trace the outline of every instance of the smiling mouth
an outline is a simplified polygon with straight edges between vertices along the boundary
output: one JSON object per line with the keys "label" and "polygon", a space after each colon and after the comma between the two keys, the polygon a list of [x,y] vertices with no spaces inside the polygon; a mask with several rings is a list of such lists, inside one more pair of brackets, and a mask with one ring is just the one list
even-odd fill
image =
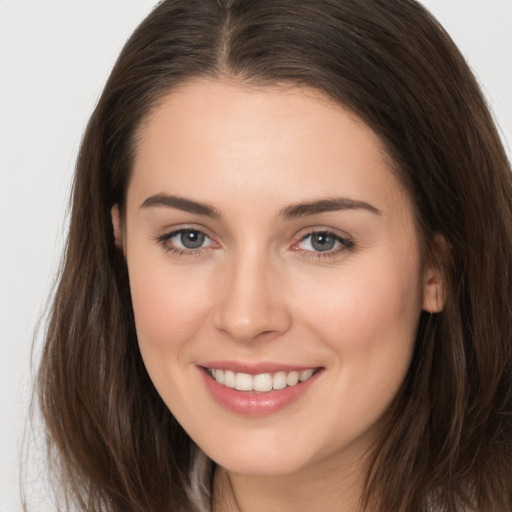
{"label": "smiling mouth", "polygon": [[320,368],[312,368],[299,371],[278,371],[274,373],[264,373],[253,375],[246,373],[240,373],[229,370],[225,370],[212,368],[205,368],[206,372],[219,384],[225,387],[239,391],[265,393],[290,387],[296,386],[308,380],[320,370]]}

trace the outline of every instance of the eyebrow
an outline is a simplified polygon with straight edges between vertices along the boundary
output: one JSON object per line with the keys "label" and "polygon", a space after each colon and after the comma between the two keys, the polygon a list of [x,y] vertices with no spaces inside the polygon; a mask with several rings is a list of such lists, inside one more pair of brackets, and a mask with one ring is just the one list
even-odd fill
{"label": "eyebrow", "polygon": [[379,209],[367,202],[340,197],[336,197],[305,203],[300,203],[288,206],[280,212],[280,217],[287,219],[292,219],[319,214],[326,212],[357,209],[363,209],[380,216],[382,213]]}
{"label": "eyebrow", "polygon": [[[377,215],[381,215],[381,211],[374,206],[368,203],[363,201],[340,197],[336,197],[304,203],[293,204],[285,208],[279,213],[279,217],[283,218],[287,220],[320,214],[326,212],[356,209],[363,209]],[[213,206],[209,204],[188,199],[178,196],[160,193],[148,197],[141,205],[142,209],[157,207],[175,208],[189,213],[201,215],[217,219],[221,217],[220,212]]]}
{"label": "eyebrow", "polygon": [[220,212],[214,207],[208,204],[188,199],[178,196],[159,193],[148,197],[142,204],[140,208],[142,209],[156,207],[160,207],[173,208],[184,211],[189,213],[201,215],[213,218],[220,218]]}

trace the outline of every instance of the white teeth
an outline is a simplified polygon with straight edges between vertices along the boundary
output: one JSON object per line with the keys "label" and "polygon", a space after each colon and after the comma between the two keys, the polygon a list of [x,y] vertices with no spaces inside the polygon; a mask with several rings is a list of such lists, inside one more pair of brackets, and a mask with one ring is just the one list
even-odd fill
{"label": "white teeth", "polygon": [[229,388],[236,389],[240,391],[247,391],[266,392],[283,389],[289,386],[294,386],[312,377],[315,372],[314,368],[301,371],[293,371],[287,372],[283,371],[279,371],[273,374],[269,373],[258,374],[254,376],[246,373],[236,373],[230,370],[212,369],[208,369],[211,376],[219,383]]}
{"label": "white teeth", "polygon": [[292,386],[296,385],[299,381],[299,372],[297,371],[293,371],[289,373],[288,373],[286,381],[288,386]]}
{"label": "white teeth", "polygon": [[300,372],[299,380],[302,382],[308,379],[312,376],[314,372],[312,369],[307,369],[309,370],[304,370]]}
{"label": "white teeth", "polygon": [[253,378],[251,375],[243,373],[237,373],[235,376],[235,389],[242,391],[252,391],[253,389]]}
{"label": "white teeth", "polygon": [[227,370],[225,371],[224,372],[224,383],[223,383],[226,387],[233,388],[235,387],[235,376],[234,372]]}
{"label": "white teeth", "polygon": [[221,384],[224,384],[224,371],[219,369],[215,370],[213,370],[214,374],[213,377],[214,375],[215,380]]}
{"label": "white teeth", "polygon": [[271,374],[265,373],[267,374],[261,374],[253,376],[253,390],[260,392],[267,392],[273,389],[273,380]]}
{"label": "white teeth", "polygon": [[275,373],[272,380],[273,380],[273,389],[277,390],[285,388],[287,384],[286,379],[286,372],[282,371]]}

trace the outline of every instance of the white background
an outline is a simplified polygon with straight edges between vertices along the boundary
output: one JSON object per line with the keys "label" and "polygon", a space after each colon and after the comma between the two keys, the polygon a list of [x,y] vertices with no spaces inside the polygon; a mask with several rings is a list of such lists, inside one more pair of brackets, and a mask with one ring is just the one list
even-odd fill
{"label": "white background", "polygon": [[[26,424],[33,376],[31,349],[37,322],[44,310],[61,253],[66,229],[66,206],[75,157],[83,130],[113,63],[126,39],[138,23],[157,1],[153,0],[0,0],[0,512],[20,512],[19,479],[21,440]],[[494,112],[505,143],[512,144],[512,0],[424,0],[425,4],[445,26],[465,55],[481,83]],[[40,501],[32,509],[37,512],[54,510],[44,499],[41,487],[42,455],[31,448],[29,460],[29,498]],[[40,346],[40,335],[35,337],[35,360]]]}

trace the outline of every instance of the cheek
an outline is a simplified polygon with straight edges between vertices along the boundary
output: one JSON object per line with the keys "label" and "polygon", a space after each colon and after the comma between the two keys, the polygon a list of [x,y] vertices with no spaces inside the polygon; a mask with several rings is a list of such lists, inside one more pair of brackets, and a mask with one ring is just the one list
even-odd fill
{"label": "cheek", "polygon": [[190,419],[187,415],[190,411],[189,404],[195,403],[197,390],[188,384],[196,378],[194,368],[191,364],[191,352],[205,324],[209,309],[207,291],[208,285],[203,276],[184,272],[172,272],[170,265],[166,262],[156,266],[154,259],[150,265],[144,265],[143,260],[137,260],[130,268],[130,286],[137,334],[140,352],[146,368],[155,387],[167,406],[180,421],[190,425]]}
{"label": "cheek", "polygon": [[303,304],[304,325],[330,349],[330,393],[324,405],[325,414],[317,429],[326,429],[326,436],[336,445],[356,438],[378,423],[396,395],[404,379],[410,365],[421,307],[419,273],[419,268],[413,261],[404,266],[398,266],[394,272],[382,272],[382,267],[372,270],[372,265],[365,266],[365,273],[354,269],[322,288],[322,294],[310,294]]}
{"label": "cheek", "polygon": [[[344,333],[357,332],[364,338],[364,334],[379,333],[394,329],[410,332],[411,327],[415,325],[421,309],[421,292],[418,265],[410,264],[386,270],[368,265],[362,270],[356,269],[342,269],[336,279],[329,275],[329,279],[313,288],[309,287],[307,294],[302,293],[304,299],[300,304],[301,310],[319,326],[323,326],[328,331],[337,331],[337,338],[344,338]],[[295,296],[301,296],[300,292]]]}
{"label": "cheek", "polygon": [[195,335],[200,328],[206,313],[208,298],[207,290],[209,286],[200,272],[193,274],[171,271],[171,266],[167,264],[155,264],[154,260],[146,266],[143,259],[134,259],[134,264],[130,266],[130,286],[136,326],[140,349],[149,371],[155,363],[162,362],[164,357],[169,363],[178,356],[183,345]]}
{"label": "cheek", "polygon": [[334,363],[339,371],[340,387],[352,390],[353,394],[375,402],[380,409],[383,398],[388,402],[400,386],[411,360],[421,308],[421,290],[419,257],[395,259],[402,264],[384,265],[386,260],[383,256],[377,265],[366,264],[360,268],[348,268],[339,274],[339,278],[326,283],[308,296],[301,306],[305,324],[310,331],[314,331],[329,347],[336,356]]}

